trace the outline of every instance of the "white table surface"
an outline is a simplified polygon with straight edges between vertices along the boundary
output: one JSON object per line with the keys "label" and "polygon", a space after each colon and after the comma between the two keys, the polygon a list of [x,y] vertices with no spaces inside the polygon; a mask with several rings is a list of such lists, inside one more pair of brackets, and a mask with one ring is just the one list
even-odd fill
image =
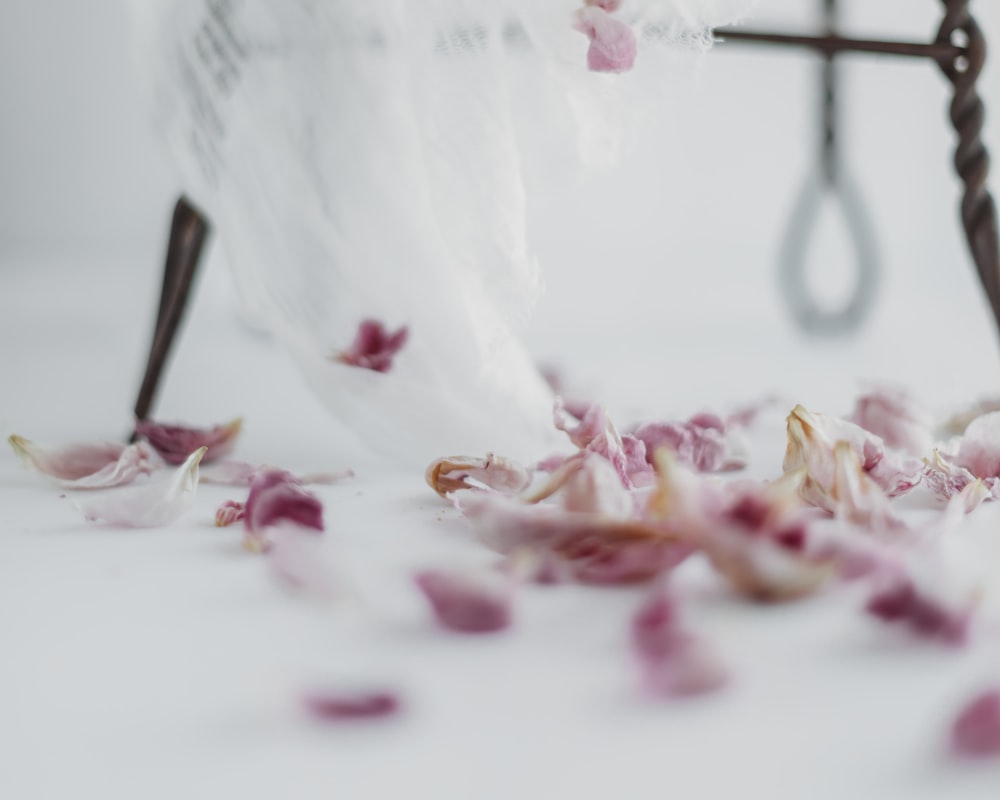
{"label": "white table surface", "polygon": [[[242,413],[247,421],[238,455],[299,470],[356,468],[355,481],[316,489],[327,506],[326,550],[352,588],[351,600],[323,608],[288,594],[269,580],[261,559],[241,550],[238,531],[212,528],[214,507],[237,492],[202,486],[195,509],[169,530],[126,531],[88,524],[61,494],[0,451],[0,798],[41,798],[556,798],[766,797],[777,798],[994,798],[1000,788],[1000,764],[958,764],[946,754],[947,725],[963,699],[1000,673],[1000,505],[982,507],[963,529],[953,554],[992,586],[975,646],[956,652],[895,636],[859,613],[864,596],[842,589],[792,605],[762,608],[735,600],[695,562],[681,569],[694,625],[718,644],[735,674],[733,685],[712,698],[655,704],[640,696],[627,646],[627,623],[642,590],[528,587],[518,596],[514,628],[496,637],[464,638],[436,630],[409,578],[415,567],[490,562],[453,513],[425,487],[420,467],[373,456],[303,388],[291,365],[275,347],[236,325],[221,276],[207,275],[158,406],[164,417],[207,424]],[[629,326],[600,348],[594,330],[570,331],[554,290],[532,331],[538,350],[551,354],[575,341],[567,361],[621,413],[675,413],[735,403],[775,389],[839,412],[856,387],[852,379],[894,363],[941,408],[989,389],[996,372],[966,368],[989,359],[994,344],[980,337],[965,350],[932,337],[896,362],[890,324],[841,344],[800,342],[783,323],[672,318],[640,349],[628,350]],[[23,256],[0,263],[0,429],[43,441],[122,437],[144,357],[156,286],[155,264],[132,260]],[[315,680],[368,681],[400,690],[406,711],[396,719],[370,724],[324,726],[306,719],[295,702],[299,691]],[[776,475],[783,446],[781,414],[772,414],[755,434],[753,475]],[[990,330],[980,315],[960,313],[961,290],[948,316],[958,336]],[[924,373],[950,355],[956,367],[935,384]],[[909,297],[912,314],[942,302]]]}

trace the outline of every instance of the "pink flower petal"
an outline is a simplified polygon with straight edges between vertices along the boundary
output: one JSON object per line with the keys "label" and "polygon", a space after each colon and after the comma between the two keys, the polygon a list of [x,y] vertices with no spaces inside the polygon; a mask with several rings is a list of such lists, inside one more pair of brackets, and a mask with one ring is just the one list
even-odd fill
{"label": "pink flower petal", "polygon": [[146,440],[167,463],[174,465],[182,464],[191,453],[200,448],[207,448],[203,461],[207,464],[226,455],[231,451],[242,428],[242,419],[238,418],[231,422],[208,429],[199,429],[175,424],[167,425],[148,420],[137,420],[135,424],[136,435]]}
{"label": "pink flower petal", "polygon": [[716,472],[741,469],[747,465],[746,445],[739,431],[741,426],[730,424],[714,414],[701,413],[684,422],[663,423],[657,422],[644,424],[634,431],[634,435],[645,444],[647,459],[652,461],[652,454],[656,449],[665,446],[673,450],[679,462],[702,472]]}
{"label": "pink flower petal", "polygon": [[425,473],[425,478],[429,486],[443,497],[458,490],[483,487],[504,493],[515,494],[527,488],[531,482],[532,472],[523,466],[503,457],[490,453],[484,458],[457,456],[438,459],[430,464]]}
{"label": "pink flower petal", "polygon": [[930,417],[906,391],[890,387],[881,387],[859,397],[850,421],[878,436],[889,446],[919,457],[927,455],[931,449],[933,442]]}
{"label": "pink flower petal", "polygon": [[830,492],[834,513],[839,518],[877,534],[900,533],[908,529],[906,523],[893,512],[889,498],[873,479],[862,469],[860,460],[850,442],[840,441],[834,447],[835,472]]}
{"label": "pink flower petal", "polygon": [[612,13],[616,11],[621,7],[623,0],[584,0],[584,4],[587,6],[594,6],[602,9],[607,12]]}
{"label": "pink flower petal", "polygon": [[215,527],[226,527],[244,519],[245,515],[245,504],[237,501],[229,500],[223,503],[217,510],[215,516]]}
{"label": "pink flower petal", "polygon": [[921,481],[924,466],[915,459],[901,458],[886,452],[881,439],[848,421],[826,415],[813,413],[799,405],[789,415],[787,422],[787,446],[784,461],[784,471],[789,472],[805,468],[806,478],[802,486],[802,496],[808,503],[832,512],[836,505],[831,493],[836,470],[834,448],[837,442],[848,441],[860,460],[863,469],[891,498],[907,492]]}
{"label": "pink flower petal", "polygon": [[924,485],[941,499],[949,500],[959,496],[963,497],[964,512],[969,513],[979,506],[984,500],[997,498],[1000,494],[1000,478],[990,477],[979,479],[968,470],[955,464],[951,460],[944,458],[936,448],[926,464],[924,475]]}
{"label": "pink flower petal", "polygon": [[589,70],[596,72],[622,73],[632,69],[636,60],[637,45],[635,35],[630,26],[620,20],[610,16],[603,8],[596,5],[588,5],[576,15],[575,28],[590,39],[590,45],[587,56]]}
{"label": "pink flower petal", "polygon": [[963,708],[952,727],[952,742],[954,750],[961,755],[973,757],[1000,757],[1000,689],[993,689],[976,696]]}
{"label": "pink flower petal", "polygon": [[725,490],[679,466],[667,450],[657,452],[659,483],[650,501],[649,513],[656,519],[661,519],[681,537],[706,552],[713,566],[737,591],[754,600],[769,602],[793,600],[817,590],[832,574],[834,565],[832,558],[808,551],[810,519],[798,496],[803,475],[801,470],[768,484],[747,483]]}
{"label": "pink flower petal", "polygon": [[589,407],[582,418],[577,418],[569,414],[560,398],[556,398],[553,414],[556,427],[567,434],[576,447],[600,454],[614,466],[625,488],[650,485],[654,479],[654,472],[646,457],[645,445],[632,435],[621,436],[602,407],[595,405]]}
{"label": "pink flower petal", "polygon": [[271,545],[269,534],[270,529],[281,524],[289,524],[319,532],[324,530],[322,502],[313,494],[305,490],[291,473],[275,469],[266,469],[259,472],[252,483],[246,504],[244,521],[245,529],[244,547],[258,553],[267,550]]}
{"label": "pink flower petal", "polygon": [[675,601],[667,590],[662,588],[653,592],[643,603],[633,618],[631,628],[633,650],[639,664],[644,686],[653,694],[668,697],[701,694],[717,690],[728,682],[729,675],[714,649],[705,641],[684,629],[680,621]]}
{"label": "pink flower petal", "polygon": [[132,482],[137,476],[150,474],[162,466],[162,460],[146,443],[140,442],[130,445],[110,443],[98,444],[80,444],[64,446],[47,446],[39,445],[19,436],[11,435],[8,440],[19,459],[26,465],[54,480],[58,485],[68,489],[99,489],[116,487]]}
{"label": "pink flower petal", "polygon": [[968,426],[960,442],[958,452],[954,460],[955,464],[968,470],[979,479],[1000,477],[1000,411],[978,417]]}
{"label": "pink flower petal", "polygon": [[970,604],[949,603],[917,585],[913,578],[902,573],[885,579],[870,598],[866,606],[866,613],[886,623],[904,625],[919,635],[953,645],[962,645],[967,640],[974,607]]}
{"label": "pink flower petal", "polygon": [[[276,467],[265,465],[258,465],[236,460],[224,460],[205,467],[201,471],[200,479],[202,483],[227,486],[250,486],[257,475],[263,471],[277,469]],[[348,469],[337,472],[326,472],[310,473],[294,476],[296,481],[305,485],[332,485],[356,476],[353,469]]]}
{"label": "pink flower petal", "polygon": [[389,372],[393,365],[394,358],[405,345],[409,336],[408,327],[404,326],[394,332],[390,333],[381,322],[371,319],[365,319],[360,323],[358,331],[351,347],[334,355],[334,359],[340,363],[383,373]]}
{"label": "pink flower petal", "polygon": [[482,542],[500,552],[508,554],[532,551],[561,565],[560,572],[584,583],[617,584],[647,581],[673,569],[693,552],[692,544],[679,540],[667,527],[635,519],[620,520],[600,513],[568,511],[554,505],[528,505],[496,495],[462,496],[456,503]]}
{"label": "pink flower petal", "polygon": [[269,570],[274,579],[283,585],[318,600],[330,600],[337,596],[340,586],[335,570],[327,561],[321,540],[314,535],[314,531],[296,526],[282,526],[271,533],[266,559]]}
{"label": "pink flower petal", "polygon": [[301,701],[304,708],[310,715],[318,720],[332,722],[352,721],[393,716],[401,710],[401,704],[397,695],[391,692],[383,691],[314,690],[303,694]]}
{"label": "pink flower petal", "polygon": [[173,523],[193,505],[198,483],[198,467],[206,448],[200,448],[190,455],[184,463],[175,469],[172,478],[147,485],[116,490],[79,506],[89,521],[100,520],[111,524],[129,527],[160,527]]}
{"label": "pink flower petal", "polygon": [[490,633],[504,630],[510,626],[512,618],[512,594],[510,582],[501,575],[491,572],[480,573],[437,570],[426,570],[415,575],[415,582],[427,599],[438,621],[444,628],[460,633]]}

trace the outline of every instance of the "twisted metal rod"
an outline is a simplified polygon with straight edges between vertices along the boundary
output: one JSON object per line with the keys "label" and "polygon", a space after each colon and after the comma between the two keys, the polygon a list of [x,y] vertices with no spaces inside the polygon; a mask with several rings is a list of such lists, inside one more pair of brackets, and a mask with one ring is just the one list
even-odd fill
{"label": "twisted metal rod", "polygon": [[953,44],[964,38],[964,54],[955,58],[938,60],[939,67],[954,87],[954,96],[950,106],[950,118],[959,138],[954,157],[955,167],[964,185],[964,193],[961,205],[961,216],[969,246],[980,280],[989,300],[996,323],[1000,328],[1000,251],[996,207],[987,185],[990,168],[990,158],[982,137],[985,117],[985,107],[976,87],[986,59],[987,49],[985,36],[969,9],[969,0],[944,0],[945,16],[937,36],[937,42]]}

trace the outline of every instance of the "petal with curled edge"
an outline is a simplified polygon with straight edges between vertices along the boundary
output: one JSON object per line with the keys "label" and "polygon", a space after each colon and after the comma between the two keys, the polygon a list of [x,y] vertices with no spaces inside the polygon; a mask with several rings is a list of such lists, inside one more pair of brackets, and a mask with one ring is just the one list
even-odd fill
{"label": "petal with curled edge", "polygon": [[634,435],[645,444],[647,457],[652,463],[652,454],[656,449],[665,446],[673,450],[680,462],[701,472],[717,472],[741,469],[747,465],[747,446],[740,425],[729,422],[713,414],[701,413],[684,422],[652,422],[641,425],[634,431]]}
{"label": "petal with curled edge", "polygon": [[819,589],[834,573],[833,557],[809,552],[810,520],[798,495],[806,473],[802,468],[770,483],[746,484],[727,490],[679,465],[668,449],[656,452],[659,481],[649,505],[650,515],[667,523],[684,539],[706,552],[713,566],[735,590],[751,599],[764,602],[777,602],[797,599]]}
{"label": "petal with curled edge", "polygon": [[264,552],[271,547],[271,529],[281,525],[291,525],[318,533],[324,531],[323,508],[322,502],[312,493],[303,488],[295,476],[285,470],[267,469],[260,472],[254,479],[246,502],[244,521],[244,547],[253,552]]}
{"label": "petal with curled edge", "polygon": [[25,464],[51,479],[60,486],[67,489],[101,489],[121,486],[130,483],[140,476],[150,474],[163,466],[163,461],[149,445],[143,442],[128,445],[109,443],[50,446],[40,445],[17,435],[11,435],[8,440],[18,458]]}
{"label": "petal with curled edge", "polygon": [[175,424],[164,424],[150,420],[137,420],[135,424],[136,435],[148,442],[167,463],[174,465],[182,464],[191,453],[202,447],[207,449],[202,461],[207,465],[231,452],[242,429],[242,418],[237,418],[227,423],[204,429]]}
{"label": "petal with curled edge", "polygon": [[852,423],[842,419],[812,412],[798,404],[787,417],[787,444],[784,459],[784,471],[789,472],[805,467],[807,474],[802,486],[802,497],[806,502],[828,511],[834,511],[836,504],[831,494],[836,471],[834,448],[838,441],[848,442],[858,456],[863,470],[891,497],[905,493],[918,484],[922,477],[922,464],[915,459],[887,453],[881,439]]}
{"label": "petal with curled edge", "polygon": [[227,527],[235,523],[243,520],[245,515],[245,504],[237,501],[229,500],[221,504],[216,511],[215,518],[215,527]]}
{"label": "petal with curled edge", "polygon": [[392,368],[395,356],[402,350],[409,338],[409,330],[406,325],[391,333],[379,320],[365,319],[360,324],[354,340],[348,349],[334,354],[333,359],[339,363],[383,373],[389,372]]}
{"label": "petal with curled edge", "polygon": [[172,476],[168,479],[142,486],[128,487],[107,493],[79,506],[88,520],[105,522],[114,525],[137,528],[167,526],[180,518],[194,503],[198,482],[198,466],[207,448],[202,447],[192,453],[184,463],[175,469]]}
{"label": "petal with curled edge", "polygon": [[961,496],[964,510],[969,513],[979,506],[984,500],[997,498],[1000,493],[1000,479],[993,477],[982,479],[978,478],[967,469],[959,466],[943,456],[936,448],[926,463],[924,474],[924,484],[939,498],[950,501],[954,498]]}
{"label": "petal with curled edge", "polygon": [[425,478],[429,486],[442,497],[459,490],[474,488],[484,488],[491,489],[507,494],[515,494],[524,490],[530,485],[532,477],[531,470],[511,460],[490,453],[480,458],[464,456],[455,456],[437,459],[429,465],[425,473]]}

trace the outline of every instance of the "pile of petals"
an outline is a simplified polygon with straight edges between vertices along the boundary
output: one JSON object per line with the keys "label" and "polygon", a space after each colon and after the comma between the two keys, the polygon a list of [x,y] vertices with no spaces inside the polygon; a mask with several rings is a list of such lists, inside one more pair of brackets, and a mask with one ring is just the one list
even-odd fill
{"label": "pile of petals", "polygon": [[[1000,411],[992,410],[967,422],[959,438],[941,442],[930,415],[899,389],[878,387],[860,397],[852,414],[839,417],[795,406],[788,415],[783,473],[763,482],[738,475],[749,461],[743,433],[756,414],[726,416],[704,413],[679,422],[646,422],[622,434],[599,405],[555,402],[554,423],[577,450],[527,467],[495,454],[441,458],[427,467],[426,482],[461,512],[472,535],[500,556],[500,571],[509,582],[488,584],[441,574],[418,579],[444,626],[459,632],[500,630],[510,625],[511,592],[523,583],[650,584],[654,586],[632,619],[631,638],[643,688],[661,698],[723,689],[730,675],[713,646],[681,618],[682,601],[672,576],[681,564],[702,559],[735,596],[766,603],[794,601],[850,580],[868,594],[861,611],[876,625],[945,647],[959,647],[975,640],[978,587],[966,585],[944,571],[935,546],[981,503],[1000,494]],[[955,725],[955,748],[967,752],[992,752],[999,747],[1000,713],[995,691],[974,702]],[[915,492],[921,495],[932,520],[920,528],[906,521],[896,498]]]}
{"label": "pile of petals", "polygon": [[[144,420],[135,422],[136,442],[128,444],[110,442],[43,445],[14,434],[7,440],[24,465],[50,479],[58,488],[88,495],[74,503],[88,519],[122,527],[158,527],[172,524],[193,506],[199,482],[251,487],[250,500],[262,494],[251,489],[259,483],[274,481],[274,474],[280,474],[285,488],[263,493],[264,502],[231,503],[218,510],[215,524],[223,526],[247,518],[248,541],[263,541],[270,517],[297,513],[296,524],[317,528],[315,517],[307,517],[301,498],[304,483],[332,483],[354,474],[350,471],[309,475],[297,478],[279,470],[223,458],[231,453],[242,427],[241,419],[206,429]],[[280,501],[274,501],[274,491],[282,493]]]}

